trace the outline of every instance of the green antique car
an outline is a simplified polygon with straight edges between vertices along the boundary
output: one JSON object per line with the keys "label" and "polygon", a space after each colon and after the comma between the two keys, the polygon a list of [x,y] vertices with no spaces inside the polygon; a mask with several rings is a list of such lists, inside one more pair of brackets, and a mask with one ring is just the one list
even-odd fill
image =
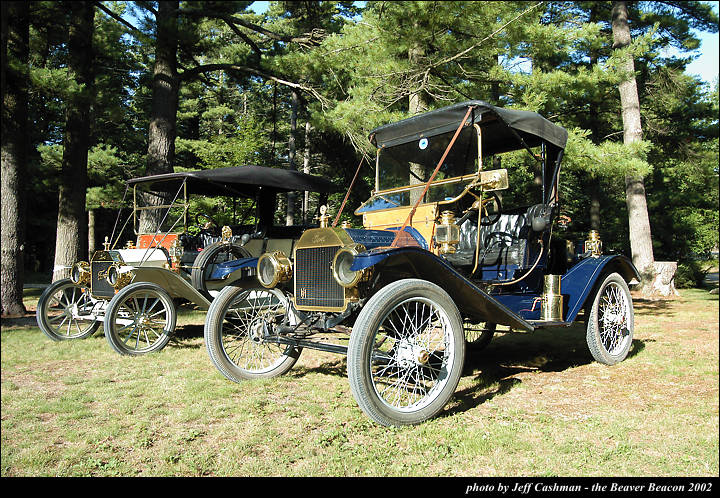
{"label": "green antique car", "polygon": [[[120,354],[139,355],[160,350],[168,343],[176,325],[176,303],[187,300],[200,309],[207,309],[220,290],[229,284],[240,285],[252,281],[258,256],[267,251],[279,250],[290,251],[306,226],[276,226],[273,222],[277,195],[288,191],[313,192],[323,199],[336,187],[326,179],[291,170],[247,165],[209,170],[179,172],[131,179],[125,192],[132,192],[133,208],[123,223],[119,212],[114,232],[106,241],[104,249],[95,252],[88,262],[81,261],[74,264],[69,278],[56,281],[45,290],[38,303],[37,322],[42,331],[54,341],[88,338],[103,324],[105,336],[112,348]],[[246,209],[235,216],[237,224],[220,227],[211,214],[200,212],[194,215],[195,231],[189,221],[192,196],[221,197],[234,204],[244,199]],[[139,228],[143,211],[152,211],[156,216],[156,229],[149,231]],[[122,245],[121,234],[131,221],[136,239]],[[160,202],[147,202],[154,197]]]}

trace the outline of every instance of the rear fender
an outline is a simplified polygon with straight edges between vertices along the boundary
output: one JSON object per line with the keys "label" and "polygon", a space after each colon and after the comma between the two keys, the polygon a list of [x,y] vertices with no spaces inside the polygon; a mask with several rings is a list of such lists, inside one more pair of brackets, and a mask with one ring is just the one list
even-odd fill
{"label": "rear fender", "polygon": [[609,255],[605,256],[584,258],[561,277],[561,294],[567,298],[567,313],[564,320],[570,322],[575,320],[580,310],[595,298],[595,290],[600,280],[610,273],[617,272],[630,284],[634,280],[639,282],[641,278],[639,273],[629,258],[621,255]]}

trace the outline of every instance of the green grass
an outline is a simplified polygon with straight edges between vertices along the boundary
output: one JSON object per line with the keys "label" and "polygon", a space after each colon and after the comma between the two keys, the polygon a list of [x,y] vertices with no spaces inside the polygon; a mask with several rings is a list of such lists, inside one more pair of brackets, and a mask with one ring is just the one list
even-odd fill
{"label": "green grass", "polygon": [[[236,384],[226,380],[209,361],[202,338],[203,312],[185,310],[180,314],[178,337],[159,353],[138,358],[122,357],[111,350],[101,332],[86,340],[58,343],[50,341],[31,323],[2,321],[2,476],[641,476],[718,475],[718,297],[701,290],[683,290],[678,300],[636,302],[636,332],[633,350],[625,361],[611,368],[593,362],[586,348],[581,324],[566,330],[497,336],[484,352],[469,358],[455,397],[440,416],[421,425],[404,428],[377,427],[358,408],[350,392],[343,356],[305,350],[296,366],[285,376],[269,380]],[[38,296],[29,289],[27,304],[32,307]]]}

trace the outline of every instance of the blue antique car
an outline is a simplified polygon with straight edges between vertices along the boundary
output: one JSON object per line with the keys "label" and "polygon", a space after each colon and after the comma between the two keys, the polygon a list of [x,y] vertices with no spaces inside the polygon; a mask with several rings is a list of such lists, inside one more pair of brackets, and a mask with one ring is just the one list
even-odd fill
{"label": "blue antique car", "polygon": [[[500,108],[481,101],[466,101],[374,129],[369,139],[377,148],[375,190],[354,213],[362,218],[362,228],[339,226],[324,212],[320,227],[305,231],[289,252],[267,252],[257,259],[257,288],[225,287],[210,306],[205,325],[205,339],[210,358],[223,375],[233,381],[276,376],[290,370],[304,347],[346,354],[351,391],[363,412],[383,425],[417,424],[437,414],[448,402],[458,384],[466,354],[485,348],[495,333],[569,327],[584,310],[587,345],[595,360],[608,365],[624,360],[632,344],[634,324],[633,304],[628,285],[640,275],[626,256],[603,254],[598,233],[591,233],[581,246],[551,237],[559,215],[559,175],[568,132],[534,112]],[[511,187],[507,169],[498,167],[502,153],[528,150],[541,178],[532,204],[504,207],[501,193]]]}

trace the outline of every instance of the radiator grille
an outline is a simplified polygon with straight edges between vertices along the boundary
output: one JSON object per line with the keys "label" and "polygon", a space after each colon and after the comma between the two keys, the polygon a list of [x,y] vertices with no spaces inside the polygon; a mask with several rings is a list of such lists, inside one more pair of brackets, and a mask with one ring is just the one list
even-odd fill
{"label": "radiator grille", "polygon": [[106,274],[108,269],[113,263],[112,261],[93,261],[91,264],[91,294],[96,297],[111,298],[115,295],[114,288],[109,284],[105,278],[101,279],[98,277],[98,273]]}
{"label": "radiator grille", "polygon": [[332,274],[332,263],[339,246],[298,249],[295,256],[295,298],[297,307],[344,308],[344,288],[337,283]]}

